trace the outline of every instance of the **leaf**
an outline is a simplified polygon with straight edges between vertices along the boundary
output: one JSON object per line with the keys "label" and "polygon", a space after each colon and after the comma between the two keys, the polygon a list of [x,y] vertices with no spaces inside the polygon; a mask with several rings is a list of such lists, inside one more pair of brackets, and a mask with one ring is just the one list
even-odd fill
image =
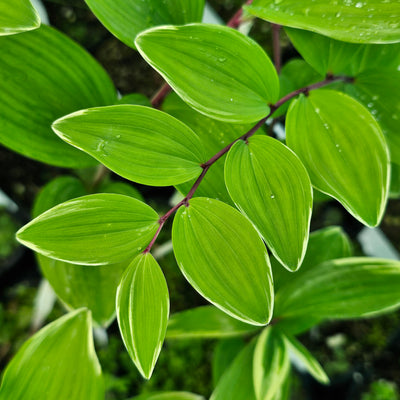
{"label": "leaf", "polygon": [[299,157],[305,166],[310,176],[312,184],[319,190],[337,199],[356,219],[369,226],[374,226],[378,225],[383,215],[387,200],[390,171],[388,151],[384,137],[379,126],[367,109],[350,97],[342,93],[329,90],[317,90],[310,93],[308,97],[302,96],[291,104],[287,117],[286,126],[287,144]]}
{"label": "leaf", "polygon": [[222,121],[246,123],[259,120],[268,115],[270,109],[269,105],[277,101],[279,93],[279,83],[277,75],[272,63],[261,47],[251,39],[231,28],[208,24],[192,24],[184,26],[168,26],[151,29],[140,34],[136,39],[136,44],[139,51],[148,63],[159,72],[183,100],[196,110],[208,116]]}
{"label": "leaf", "polygon": [[229,194],[242,213],[248,217],[260,233],[275,257],[289,270],[296,271],[301,265],[307,246],[312,208],[312,190],[311,183],[306,170],[296,155],[278,140],[264,136],[258,137],[252,137],[246,142],[242,140],[235,143],[229,152],[225,164],[225,181]]}
{"label": "leaf", "polygon": [[150,379],[163,343],[166,331],[169,312],[169,297],[167,285],[163,274],[157,262],[150,253],[138,255],[132,262],[122,277],[117,293],[116,303],[118,323],[123,341],[129,354],[139,371],[146,379]]}
{"label": "leaf", "polygon": [[213,352],[212,367],[213,383],[215,387],[224,373],[229,367],[232,363],[241,350],[244,348],[245,344],[244,340],[241,338],[232,338],[228,339],[224,339],[219,341]]}
{"label": "leaf", "polygon": [[11,361],[5,371],[0,389],[0,400],[7,400],[11,399],[16,400],[55,399],[62,400],[99,400],[104,399],[105,394],[100,364],[97,359],[93,343],[90,311],[83,309],[79,309],[60,318],[43,328],[28,340],[20,349]]}
{"label": "leaf", "polygon": [[343,231],[341,227],[332,226],[312,232],[309,239],[307,250],[300,270],[294,274],[286,270],[281,268],[279,264],[271,257],[271,263],[274,280],[275,294],[279,291],[281,287],[292,281],[297,279],[303,274],[322,263],[326,261],[340,258],[351,257],[351,242],[347,234]]}
{"label": "leaf", "polygon": [[400,25],[399,21],[400,9],[400,3],[391,1],[385,3],[380,0],[367,0],[359,1],[345,0],[339,3],[335,0],[319,0],[314,4],[310,4],[309,0],[254,0],[252,5],[244,7],[249,13],[267,21],[281,25],[313,31],[329,37],[347,42],[362,43],[391,43],[400,41]]}
{"label": "leaf", "polygon": [[253,340],[242,350],[219,380],[219,383],[211,395],[210,400],[256,400],[253,384],[253,357],[255,345],[255,341]]}
{"label": "leaf", "polygon": [[177,313],[172,315],[168,323],[167,338],[171,339],[196,338],[214,338],[240,336],[250,333],[255,332],[258,328],[240,321],[229,316],[225,313],[213,306],[203,306]]}
{"label": "leaf", "polygon": [[199,395],[187,392],[177,392],[173,391],[175,392],[163,392],[143,394],[135,397],[130,400],[204,400],[204,397]]}
{"label": "leaf", "polygon": [[282,336],[279,332],[268,326],[261,334],[257,341],[254,353],[253,366],[253,378],[255,391],[257,400],[273,400],[275,396],[279,391],[285,380],[290,370],[290,364],[289,355]]}
{"label": "leaf", "polygon": [[0,142],[7,147],[30,158],[57,166],[78,168],[97,164],[95,160],[61,141],[52,131],[50,127],[54,120],[64,115],[80,109],[114,103],[116,99],[115,89],[109,77],[100,65],[82,48],[55,29],[45,26],[36,30],[22,34],[4,37],[0,37],[0,46],[2,53],[0,60],[0,102],[2,106],[0,110]]}
{"label": "leaf", "polygon": [[313,316],[322,319],[328,319],[332,318],[341,319],[362,317],[376,315],[397,309],[400,305],[400,294],[398,288],[400,284],[400,262],[389,260],[369,258],[344,258],[337,260],[327,261],[308,271],[281,289],[277,294],[275,317],[285,318],[291,316]]}
{"label": "leaf", "polygon": [[172,239],[175,256],[182,273],[192,286],[206,299],[231,316],[249,324],[258,325],[266,325],[270,320],[272,315],[273,301],[273,286],[269,260],[264,244],[249,221],[236,210],[230,206],[217,200],[202,198],[195,198],[190,200],[189,207],[180,207],[175,217],[172,230]]}
{"label": "leaf", "polygon": [[325,372],[321,366],[318,362],[312,355],[296,338],[289,336],[283,336],[284,342],[290,354],[296,361],[296,363],[301,363],[302,367],[306,369],[316,380],[323,384],[329,384],[329,379]]}
{"label": "leaf", "polygon": [[7,2],[2,2],[0,5],[0,36],[6,35],[10,35],[38,28],[40,25],[40,18],[37,12],[30,2],[29,0],[13,0],[12,6]]}
{"label": "leaf", "polygon": [[[207,117],[192,109],[178,97],[175,93],[171,93],[164,101],[162,105],[163,110],[181,121],[191,128],[199,137],[205,152],[205,159],[210,159],[224,147],[238,138],[248,131],[253,126],[249,124],[235,124],[218,121]],[[224,178],[224,167],[225,155],[210,168],[196,191],[195,195],[199,197],[208,197],[215,198],[233,205],[233,203],[226,189]],[[194,179],[177,186],[178,190],[185,195],[189,192],[194,183]]]}
{"label": "leaf", "polygon": [[399,52],[400,48],[400,44],[388,44],[384,45],[347,43],[311,32],[297,29],[285,28],[285,30],[296,49],[307,62],[324,77],[327,73],[339,75],[344,74],[350,76],[355,76],[367,70],[384,69],[392,68],[395,70],[400,62]]}
{"label": "leaf", "polygon": [[130,47],[135,48],[134,40],[138,33],[144,30],[155,26],[171,24],[176,25],[185,24],[193,22],[200,22],[202,18],[205,0],[170,0],[166,1],[156,0],[115,0],[111,2],[104,0],[85,0],[90,9],[108,30],[124,43]]}
{"label": "leaf", "polygon": [[145,248],[154,235],[159,225],[157,213],[148,205],[130,197],[116,194],[94,194],[65,202],[47,211],[20,229],[17,233],[17,239],[26,246],[48,257],[77,264],[90,265],[100,265],[121,262],[133,257]]}
{"label": "leaf", "polygon": [[63,140],[84,151],[91,155],[113,171],[123,177],[142,184],[158,186],[167,186],[184,182],[198,176],[203,171],[200,165],[204,160],[201,144],[196,134],[180,121],[160,111],[142,106],[126,105],[112,106],[79,111],[64,117],[54,122],[52,128]]}
{"label": "leaf", "polygon": [[[122,274],[128,265],[128,261],[106,266],[86,266],[76,265],[53,259],[37,254],[37,259],[42,272],[58,296],[69,309],[76,309],[82,307],[90,308],[94,320],[100,325],[108,326],[115,317],[115,296]],[[60,203],[75,197],[85,195],[86,191],[78,179],[68,176],[63,176],[55,179],[46,185],[39,194],[35,201],[33,215],[35,217]],[[107,189],[111,192],[135,196],[141,196],[133,187],[122,182],[110,182],[102,186],[101,190]]]}

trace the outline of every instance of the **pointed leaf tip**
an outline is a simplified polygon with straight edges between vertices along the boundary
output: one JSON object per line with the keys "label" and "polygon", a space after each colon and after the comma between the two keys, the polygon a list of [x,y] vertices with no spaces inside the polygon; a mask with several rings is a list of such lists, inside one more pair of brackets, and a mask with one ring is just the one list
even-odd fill
{"label": "pointed leaf tip", "polygon": [[169,312],[169,296],[166,281],[159,265],[150,253],[138,255],[132,262],[124,274],[117,291],[116,304],[118,322],[122,338],[126,348],[132,360],[144,378],[150,379],[159,355],[165,336]]}

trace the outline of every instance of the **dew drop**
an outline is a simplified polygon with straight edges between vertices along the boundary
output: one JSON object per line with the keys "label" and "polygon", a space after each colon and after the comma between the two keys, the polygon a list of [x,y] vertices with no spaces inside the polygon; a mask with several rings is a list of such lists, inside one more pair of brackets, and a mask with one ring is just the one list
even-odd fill
{"label": "dew drop", "polygon": [[221,63],[223,63],[227,60],[226,57],[220,57],[219,59],[218,57],[218,61]]}
{"label": "dew drop", "polygon": [[336,18],[339,18],[341,16],[341,12],[337,12],[335,15]]}
{"label": "dew drop", "polygon": [[372,108],[374,105],[375,104],[371,102],[367,104],[368,108]]}
{"label": "dew drop", "polygon": [[121,135],[119,133],[117,136],[116,134],[116,139],[120,139],[121,137]]}
{"label": "dew drop", "polygon": [[272,199],[274,199],[275,197],[272,193],[270,197]]}
{"label": "dew drop", "polygon": [[355,5],[356,8],[362,8],[364,4],[361,2],[357,2]]}

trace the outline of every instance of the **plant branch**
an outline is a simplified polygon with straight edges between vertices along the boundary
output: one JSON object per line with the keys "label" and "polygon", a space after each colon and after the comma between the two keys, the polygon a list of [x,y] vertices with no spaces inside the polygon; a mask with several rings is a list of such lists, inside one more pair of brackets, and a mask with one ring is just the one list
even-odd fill
{"label": "plant branch", "polygon": [[182,206],[188,206],[190,200],[200,185],[206,174],[211,166],[230,150],[235,143],[240,140],[247,141],[258,129],[262,127],[265,123],[273,114],[276,110],[284,104],[300,94],[308,95],[309,91],[323,87],[337,81],[354,82],[353,78],[345,76],[341,76],[327,75],[325,80],[318,82],[296,90],[283,97],[274,104],[270,104],[270,111],[267,116],[264,117],[255,124],[251,129],[241,136],[233,141],[217,153],[207,161],[201,165],[203,170],[185,197],[165,214],[159,219],[159,226],[154,236],[149,244],[144,251],[144,253],[149,253],[165,223],[172,214]]}
{"label": "plant branch", "polygon": [[276,69],[278,73],[280,73],[281,67],[281,52],[280,37],[280,33],[281,25],[276,24],[272,24],[272,28],[273,54],[274,64]]}
{"label": "plant branch", "polygon": [[[243,10],[243,6],[233,15],[233,16],[227,23],[226,25],[229,27],[236,28],[238,28],[242,22]],[[244,5],[249,5],[254,1],[252,0],[247,0],[245,4]]]}

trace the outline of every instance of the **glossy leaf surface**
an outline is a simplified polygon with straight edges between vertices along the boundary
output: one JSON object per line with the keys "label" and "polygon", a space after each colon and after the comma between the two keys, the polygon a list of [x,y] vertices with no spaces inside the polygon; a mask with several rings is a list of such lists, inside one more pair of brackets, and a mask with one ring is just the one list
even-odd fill
{"label": "glossy leaf surface", "polygon": [[104,399],[104,388],[100,365],[97,359],[93,343],[90,311],[79,309],[60,318],[43,328],[28,340],[20,349],[11,361],[5,371],[0,389],[0,400],[26,400],[47,399],[70,400],[100,400]]}
{"label": "glossy leaf surface", "polygon": [[368,0],[356,1],[317,0],[311,4],[309,0],[255,0],[251,5],[244,8],[255,16],[277,24],[313,31],[345,42],[364,43],[391,43],[400,41],[400,25],[399,21],[400,5],[397,1]]}
{"label": "glossy leaf surface", "polygon": [[200,22],[202,18],[205,0],[170,0],[166,1],[158,0],[113,0],[112,2],[105,0],[85,0],[92,11],[108,30],[128,46],[135,48],[134,40],[137,34],[144,30],[155,26],[171,24],[176,25],[185,24],[193,22]]}
{"label": "glossy leaf surface", "polygon": [[377,315],[400,307],[400,294],[398,289],[400,282],[400,263],[396,261],[370,258],[344,258],[337,260],[329,261],[321,264],[294,280],[279,291],[277,296],[275,316],[314,316],[321,319],[336,318],[340,319],[361,317],[371,315]]}
{"label": "glossy leaf surface", "polygon": [[89,109],[77,112],[57,120],[52,126],[53,130],[64,140],[76,147],[85,151],[116,173],[123,177],[142,184],[158,186],[167,186],[184,182],[200,175],[202,169],[199,165],[204,161],[201,143],[195,133],[183,123],[163,112],[142,106],[126,105],[113,106]]}
{"label": "glossy leaf surface", "polygon": [[385,139],[379,126],[367,109],[350,97],[338,92],[327,90],[318,90],[310,93],[308,97],[302,96],[293,102],[288,112],[286,128],[287,142],[288,146],[295,151],[307,169],[313,184],[317,189],[338,199],[353,216],[368,226],[376,226],[382,218],[387,199],[390,172],[389,156]]}
{"label": "glossy leaf surface", "polygon": [[235,209],[219,201],[205,198],[195,198],[190,200],[189,206],[180,208],[175,217],[172,230],[172,238],[175,256],[182,273],[191,284],[200,294],[219,308],[233,317],[253,325],[263,325],[268,323],[272,315],[273,299],[273,287],[269,260],[264,244],[250,222]]}
{"label": "glossy leaf surface", "polygon": [[278,99],[279,91],[279,81],[275,70],[269,58],[258,44],[246,36],[231,28],[208,24],[193,24],[185,26],[168,26],[149,30],[142,33],[137,37],[136,42],[138,49],[147,62],[160,73],[185,102],[198,111],[208,116],[222,121],[246,123],[256,121],[266,116],[269,111],[269,104],[273,103]]}
{"label": "glossy leaf surface", "polygon": [[[191,108],[178,97],[175,93],[171,93],[165,100],[162,106],[163,110],[181,121],[191,128],[199,137],[205,152],[205,157],[207,161],[227,145],[247,132],[252,126],[252,124],[234,124],[220,121],[207,117]],[[227,191],[224,180],[224,167],[225,155],[210,168],[196,191],[195,196],[200,197],[209,197],[218,199],[232,205],[234,205]],[[194,180],[176,186],[178,190],[185,195],[187,194],[194,183]]]}
{"label": "glossy leaf surface", "polygon": [[13,0],[12,6],[4,0],[0,5],[0,36],[6,35],[10,35],[38,28],[40,25],[40,18],[37,12],[32,5],[29,0]]}
{"label": "glossy leaf surface", "polygon": [[157,230],[158,224],[158,215],[153,209],[144,203],[127,196],[114,194],[94,194],[65,202],[47,211],[20,229],[17,234],[18,240],[28,247],[48,257],[77,264],[90,265],[98,265],[122,262],[136,255],[146,247]]}
{"label": "glossy leaf surface", "polygon": [[292,357],[295,357],[310,374],[318,381],[323,384],[329,383],[329,379],[322,367],[309,351],[295,338],[290,336],[283,336],[284,343]]}
{"label": "glossy leaf surface", "polygon": [[[127,268],[128,262],[124,262],[107,266],[85,266],[72,264],[46,257],[40,254],[36,254],[39,265],[44,276],[49,282],[57,295],[66,306],[71,309],[86,307],[91,310],[93,319],[100,325],[107,326],[112,320],[115,314],[115,297],[117,288],[123,272]],[[67,200],[87,194],[86,190],[78,179],[68,176],[62,176],[48,183],[39,194],[34,204],[33,217],[37,216],[54,206]],[[100,189],[109,189],[111,192],[135,196],[140,196],[134,188],[122,182],[110,182]]]}
{"label": "glossy leaf surface", "polygon": [[221,377],[217,386],[211,395],[210,400],[256,400],[253,383],[253,359],[255,344],[253,340],[242,350],[231,364],[230,366]]}
{"label": "glossy leaf surface", "polygon": [[235,143],[229,152],[225,164],[225,180],[228,191],[233,200],[243,214],[247,216],[259,231],[274,255],[287,269],[294,271],[300,267],[307,246],[312,207],[312,189],[310,179],[305,168],[297,156],[289,149],[277,140],[266,136],[250,137],[247,144],[242,140]]}
{"label": "glossy leaf surface", "polygon": [[257,400],[273,400],[280,390],[290,370],[290,363],[289,354],[282,335],[277,331],[272,328],[267,327],[258,338],[254,352],[253,367],[253,378],[255,391]]}
{"label": "glossy leaf surface", "polygon": [[83,49],[64,35],[49,27],[43,26],[37,30],[7,37],[0,37],[0,46],[2,53],[0,60],[0,102],[2,106],[0,110],[0,142],[7,147],[30,158],[57,166],[68,167],[81,167],[97,164],[94,159],[66,144],[53,133],[50,127],[54,120],[64,115],[80,109],[115,103],[116,95],[112,82],[100,65]]}
{"label": "glossy leaf surface", "polygon": [[177,313],[172,315],[168,323],[167,338],[213,338],[239,336],[257,331],[257,327],[241,322],[236,319],[231,317],[214,306],[203,306]]}
{"label": "glossy leaf surface", "polygon": [[157,262],[150,253],[138,255],[132,262],[124,274],[117,292],[116,303],[118,322],[122,338],[130,356],[141,374],[148,380],[151,376],[164,340],[169,312],[169,297],[167,285],[163,274]]}

